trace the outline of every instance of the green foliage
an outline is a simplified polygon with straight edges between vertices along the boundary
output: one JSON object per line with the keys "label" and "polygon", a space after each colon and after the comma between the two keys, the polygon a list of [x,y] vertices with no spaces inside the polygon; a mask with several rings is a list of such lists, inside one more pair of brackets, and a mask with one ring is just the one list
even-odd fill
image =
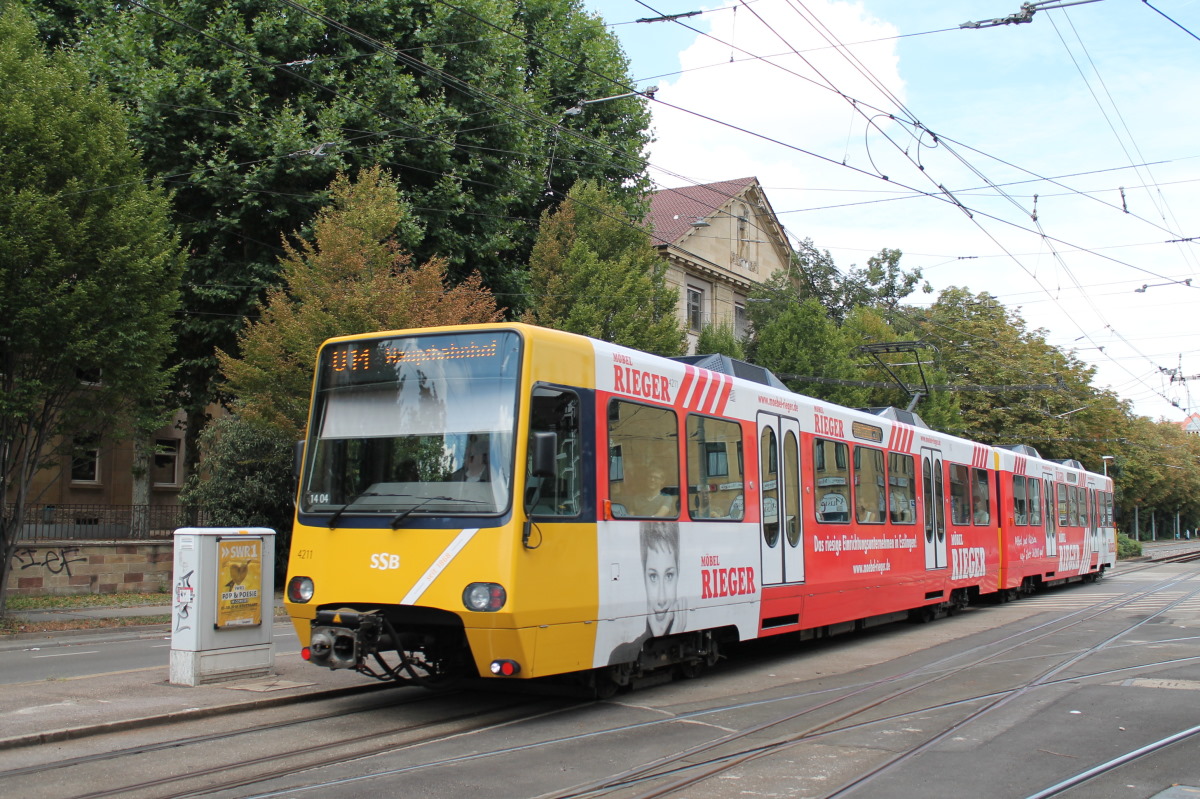
{"label": "green foliage", "polygon": [[697,354],[722,354],[735,359],[744,360],[746,356],[742,342],[735,335],[731,326],[727,322],[719,325],[706,324],[702,329],[698,338],[696,349]]}
{"label": "green foliage", "polygon": [[71,53],[45,54],[34,27],[19,5],[6,5],[0,20],[0,481],[0,495],[15,500],[0,519],[0,598],[14,542],[15,520],[21,518],[33,475],[55,451],[54,444],[77,435],[119,434],[138,422],[157,417],[169,377],[163,363],[169,350],[182,255],[168,222],[166,193],[147,183],[135,149],[130,145],[123,113],[90,79]]}
{"label": "green foliage", "polygon": [[[899,266],[901,252],[886,249],[869,260],[866,271],[853,266],[845,276],[839,271],[828,252],[821,252],[808,239],[801,243],[789,272],[778,272],[752,292],[748,313],[755,333],[747,347],[751,361],[792,376],[784,380],[801,394],[853,406],[908,406],[911,396],[900,387],[876,387],[870,383],[894,383],[897,376],[908,386],[921,390],[927,384],[945,376],[930,365],[922,369],[896,364],[883,369],[868,355],[855,351],[864,344],[901,341],[903,329],[893,323],[899,301],[910,294],[920,282],[920,271],[907,272]],[[953,434],[961,427],[955,398],[934,392],[922,398],[916,409],[930,425]],[[899,355],[882,356],[893,364],[902,359]],[[797,302],[806,309],[796,314]],[[911,354],[905,353],[902,360],[912,360]]]}
{"label": "green foliage", "polygon": [[491,294],[474,274],[455,287],[446,287],[446,264],[436,260],[415,268],[400,242],[411,239],[415,230],[408,207],[401,199],[396,181],[377,167],[365,170],[356,182],[340,174],[329,189],[331,204],[319,213],[313,225],[312,240],[286,246],[287,257],[282,262],[283,287],[270,290],[256,321],[247,323],[239,339],[241,357],[221,352],[219,358],[240,415],[278,430],[289,439],[302,439],[317,349],[322,342],[334,336],[373,331],[499,321],[502,315]]}
{"label": "green foliage", "polygon": [[415,268],[400,244],[416,231],[394,179],[377,168],[365,170],[355,182],[340,174],[329,188],[330,205],[316,216],[311,239],[287,245],[282,267],[284,286],[270,290],[257,320],[247,324],[239,338],[241,356],[220,353],[221,365],[240,416],[210,424],[201,437],[203,477],[192,476],[181,498],[191,506],[208,513],[215,524],[262,524],[280,531],[277,548],[278,563],[285,563],[292,516],[293,489],[291,441],[303,438],[316,350],[329,337],[367,331],[497,321],[502,317],[490,292],[473,275],[455,287],[446,287],[446,264],[436,260]]}
{"label": "green foliage", "polygon": [[1179,514],[1182,528],[1195,529],[1200,522],[1200,439],[1185,433],[1178,425],[1168,422],[1155,422],[1144,417],[1133,417],[1111,432],[1122,438],[1107,443],[1115,457],[1108,471],[1116,485],[1118,502],[1124,511],[1125,528],[1131,528],[1133,507],[1140,508],[1140,525],[1143,533],[1151,528],[1150,514],[1154,511],[1168,514],[1172,531],[1174,527],[1174,515]]}
{"label": "green foliage", "polygon": [[1143,548],[1141,543],[1131,538],[1123,533],[1119,533],[1117,539],[1117,555],[1118,559],[1128,559],[1141,557],[1143,553]]}
{"label": "green foliage", "polygon": [[530,262],[532,304],[523,321],[581,334],[661,355],[679,355],[684,351],[685,335],[676,316],[678,292],[665,283],[665,262],[657,255],[646,232],[612,193],[592,182],[586,181],[577,184],[558,208],[543,215]]}
{"label": "green foliage", "polygon": [[293,442],[278,430],[236,417],[225,417],[210,424],[200,436],[203,459],[203,472],[190,475],[180,496],[181,502],[190,509],[201,511],[211,526],[263,526],[276,530],[276,565],[286,564],[293,514]]}
{"label": "green foliage", "polygon": [[[895,384],[896,378],[900,379],[908,389],[923,393],[914,409],[931,428],[958,435],[962,426],[958,394],[931,388],[950,382],[945,371],[936,364],[936,351],[922,346],[917,342],[915,352],[907,350],[893,353],[879,353],[879,362],[865,354],[853,355],[861,379]],[[879,306],[861,306],[851,311],[841,328],[855,346],[866,344],[893,344],[912,339],[888,321],[894,314]],[[866,406],[907,408],[913,397],[898,385],[894,388],[868,388],[863,401]],[[921,366],[912,365],[919,361]]]}
{"label": "green foliage", "polygon": [[[793,390],[813,397],[854,407],[861,405],[866,393],[864,389],[844,382],[860,378],[849,356],[850,342],[817,299],[809,298],[798,303],[792,302],[756,329],[755,363],[772,371]],[[799,378],[816,378],[816,380],[803,380]]]}
{"label": "green foliage", "polygon": [[327,0],[314,7],[320,15],[268,0],[162,0],[152,8],[93,0],[22,1],[35,12],[45,40],[71,48],[133,113],[133,132],[154,175],[169,176],[175,191],[175,212],[190,254],[177,354],[180,387],[195,428],[205,406],[218,396],[216,351],[234,352],[243,321],[279,280],[280,237],[305,227],[327,200],[325,190],[337,174],[380,163],[394,174],[425,233],[421,239],[406,242],[418,263],[444,257],[450,279],[457,282],[476,272],[510,303],[521,297],[536,218],[580,177],[598,178],[632,196],[644,183],[643,151],[649,115],[643,99],[630,98],[588,106],[585,113],[564,122],[563,111],[579,100],[626,92],[629,65],[616,40],[577,0],[464,0],[450,4],[421,0]]}
{"label": "green foliage", "polygon": [[921,269],[907,271],[900,267],[901,251],[887,248],[869,259],[866,270],[853,265],[845,275],[839,270],[829,252],[818,250],[810,238],[799,244],[793,256],[793,270],[788,274],[799,276],[786,278],[800,297],[815,299],[821,303],[834,321],[840,323],[856,308],[869,307],[893,310],[918,287],[927,294],[932,291],[931,285],[922,281]]}
{"label": "green foliage", "polygon": [[7,611],[24,611],[93,608],[101,607],[110,608],[121,608],[145,606],[163,606],[172,604],[173,597],[170,590],[156,593],[125,592],[98,594],[43,595],[39,596],[23,595],[15,595],[8,597]]}

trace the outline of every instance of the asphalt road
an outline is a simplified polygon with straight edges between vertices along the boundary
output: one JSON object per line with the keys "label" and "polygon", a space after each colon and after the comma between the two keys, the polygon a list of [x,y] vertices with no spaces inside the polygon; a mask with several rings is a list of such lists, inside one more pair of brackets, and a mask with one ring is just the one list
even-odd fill
{"label": "asphalt road", "polygon": [[[44,761],[46,769],[0,779],[0,794],[38,799],[86,796],[172,796],[195,791],[231,799],[316,796],[332,799],[409,794],[438,799],[483,793],[494,799],[602,795],[617,799],[670,796],[730,799],[755,796],[878,799],[1032,799],[1062,781],[1200,726],[1200,566],[1195,563],[1123,567],[1099,584],[1073,586],[1009,604],[982,606],[928,625],[894,624],[820,643],[781,638],[749,646],[703,676],[620,694],[602,703],[500,688],[497,682],[439,693],[403,687],[339,700],[199,719],[186,724],[152,727],[12,752],[22,767]],[[0,682],[22,680],[8,673],[10,663],[31,664],[40,680],[61,664],[79,663],[84,672],[162,664],[170,645],[164,633],[107,640],[93,636],[0,651]],[[1200,782],[1196,733],[1057,795],[1081,799],[1147,799]],[[289,628],[275,628],[280,648],[295,646]],[[94,757],[62,769],[64,758]]]}
{"label": "asphalt road", "polygon": [[[0,685],[50,679],[62,679],[164,666],[169,664],[171,637],[166,626],[152,630],[91,631],[43,639],[12,640],[0,643]],[[296,651],[300,646],[290,622],[277,622],[274,626],[273,636],[278,651]]]}

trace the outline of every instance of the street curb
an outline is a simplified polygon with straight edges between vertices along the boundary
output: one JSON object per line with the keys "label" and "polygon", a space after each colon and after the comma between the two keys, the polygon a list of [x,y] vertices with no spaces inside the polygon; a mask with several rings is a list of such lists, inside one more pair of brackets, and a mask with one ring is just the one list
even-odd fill
{"label": "street curb", "polygon": [[271,697],[204,708],[194,708],[153,716],[109,722],[87,726],[60,729],[0,739],[0,751],[78,739],[90,736],[207,718],[312,701],[345,697],[397,687],[393,682],[346,687],[286,696]]}
{"label": "street curb", "polygon": [[43,640],[49,638],[69,637],[74,638],[89,635],[119,634],[123,633],[148,635],[160,633],[171,633],[171,623],[160,623],[161,624],[115,626],[111,627],[100,627],[18,633],[0,634],[0,645],[10,641]]}

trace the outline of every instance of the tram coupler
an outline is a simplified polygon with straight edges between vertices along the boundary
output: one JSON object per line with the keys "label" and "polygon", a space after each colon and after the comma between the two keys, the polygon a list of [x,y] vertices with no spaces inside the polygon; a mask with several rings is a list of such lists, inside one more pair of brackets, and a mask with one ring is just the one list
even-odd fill
{"label": "tram coupler", "polygon": [[312,623],[310,642],[310,663],[334,669],[357,669],[363,662],[364,658],[378,651],[385,621],[377,611],[358,611],[351,609],[334,610],[320,610]]}

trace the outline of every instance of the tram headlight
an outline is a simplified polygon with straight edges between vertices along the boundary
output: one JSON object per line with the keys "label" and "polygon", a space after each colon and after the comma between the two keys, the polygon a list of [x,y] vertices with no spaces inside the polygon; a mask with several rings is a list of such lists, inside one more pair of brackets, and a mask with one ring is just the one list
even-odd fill
{"label": "tram headlight", "polygon": [[288,599],[294,603],[307,603],[313,598],[314,592],[314,584],[311,578],[304,576],[293,576],[288,584],[287,592]]}
{"label": "tram headlight", "polygon": [[490,583],[472,583],[466,587],[463,593],[463,604],[469,610],[480,612],[494,612],[499,610],[504,606],[507,596],[504,587],[498,584]]}

